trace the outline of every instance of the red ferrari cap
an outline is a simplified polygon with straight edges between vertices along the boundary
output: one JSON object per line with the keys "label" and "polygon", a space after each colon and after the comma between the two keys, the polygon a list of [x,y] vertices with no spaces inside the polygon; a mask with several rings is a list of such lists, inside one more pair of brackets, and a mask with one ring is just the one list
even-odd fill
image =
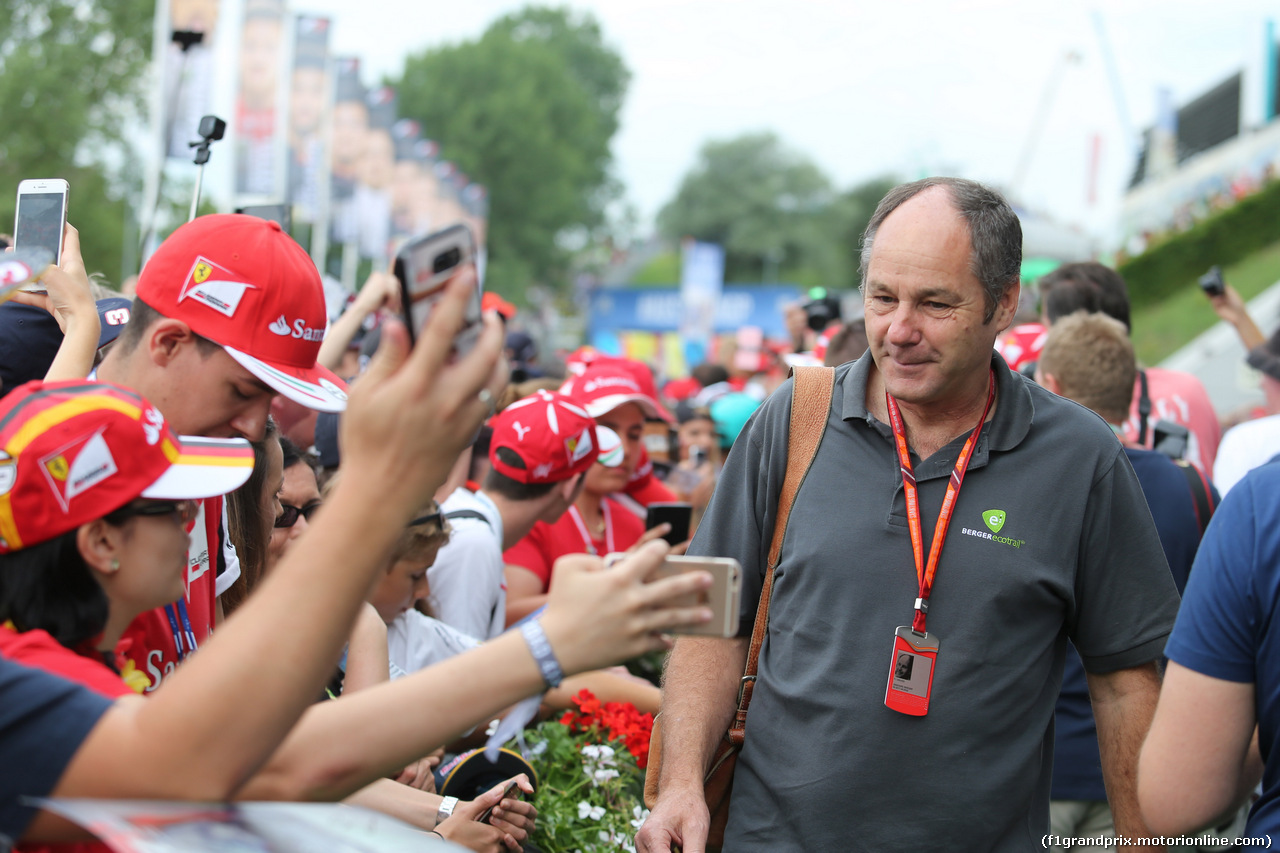
{"label": "red ferrari cap", "polygon": [[316,362],[326,330],[327,315],[321,278],[309,255],[276,222],[242,214],[215,214],[200,217],[179,227],[165,240],[143,269],[137,285],[137,297],[164,316],[184,321],[194,332],[221,345],[229,355],[273,389],[306,407],[321,411],[342,411],[346,404],[345,384],[334,374]]}
{"label": "red ferrari cap", "polygon": [[253,471],[253,448],[244,439],[218,439],[175,436],[158,409],[133,391],[113,385],[76,380],[50,383],[30,382],[11,392],[0,404],[0,554],[42,543],[104,516],[141,497],[164,500],[199,499],[224,494],[242,485]]}
{"label": "red ferrari cap", "polygon": [[[490,460],[493,468],[503,475],[522,483],[540,483],[561,482],[585,471],[596,461],[615,467],[622,462],[620,440],[612,430],[598,426],[586,411],[564,395],[545,391],[539,391],[510,405],[491,421],[493,432],[490,444]],[[507,464],[497,452],[504,447],[519,457],[522,466]]]}

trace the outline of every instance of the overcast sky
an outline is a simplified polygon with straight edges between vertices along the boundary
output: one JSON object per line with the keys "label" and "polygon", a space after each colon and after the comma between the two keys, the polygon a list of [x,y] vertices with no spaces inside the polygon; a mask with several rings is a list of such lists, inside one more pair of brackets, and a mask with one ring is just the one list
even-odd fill
{"label": "overcast sky", "polygon": [[[1280,15],[1275,3],[1244,1],[1135,0],[1103,3],[915,0],[904,3],[810,0],[575,0],[568,5],[593,12],[633,75],[614,148],[617,171],[642,217],[651,218],[673,194],[704,142],[769,128],[810,157],[842,188],[887,171],[912,178],[924,172],[959,174],[1009,187],[1038,124],[1039,138],[1020,186],[1011,188],[1022,202],[1100,235],[1108,232],[1133,164],[1135,133],[1153,121],[1158,87],[1166,86],[1181,104],[1240,68],[1261,70],[1267,15]],[[293,0],[293,9],[331,15],[335,51],[362,55],[370,82],[401,71],[404,55],[427,47],[477,37],[492,19],[525,3],[490,0],[422,3],[418,0]],[[1101,138],[1097,204],[1088,204],[1088,160],[1094,135]],[[1257,73],[1246,79],[1246,119],[1261,120],[1262,84]],[[1098,9],[1122,92],[1117,99],[1095,20]],[[1059,82],[1039,124],[1035,119],[1055,74]]]}

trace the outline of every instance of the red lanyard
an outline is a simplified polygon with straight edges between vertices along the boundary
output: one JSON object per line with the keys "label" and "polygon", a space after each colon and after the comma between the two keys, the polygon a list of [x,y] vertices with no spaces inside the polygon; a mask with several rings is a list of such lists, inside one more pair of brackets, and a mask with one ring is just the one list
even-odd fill
{"label": "red lanyard", "polygon": [[886,392],[886,402],[895,439],[902,475],[907,508],[910,535],[916,571],[919,581],[919,593],[915,606],[916,612],[911,629],[921,634],[925,633],[928,602],[936,573],[940,554],[946,536],[956,500],[980,433],[985,422],[995,395],[995,379],[993,370],[990,377],[988,397],[980,420],[962,448],[950,478],[936,525],[927,564],[922,559],[923,548],[918,493],[902,418],[895,399]]}
{"label": "red lanyard", "polygon": [[[583,540],[586,548],[586,553],[595,555],[599,552],[576,506],[570,506],[569,513]],[[602,501],[602,514],[605,525],[605,541],[607,554],[615,551],[613,530],[611,522],[611,515],[607,501]]]}

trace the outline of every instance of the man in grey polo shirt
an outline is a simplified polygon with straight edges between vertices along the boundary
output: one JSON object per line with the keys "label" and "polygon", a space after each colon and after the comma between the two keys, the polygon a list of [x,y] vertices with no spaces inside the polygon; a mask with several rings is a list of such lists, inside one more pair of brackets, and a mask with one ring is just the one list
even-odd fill
{"label": "man in grey polo shirt", "polygon": [[[1010,372],[991,346],[1013,317],[1019,294],[1021,227],[1004,198],[980,185],[955,179],[929,179],[895,189],[880,203],[863,239],[862,278],[870,352],[838,370],[827,432],[796,501],[774,581],[770,618],[733,789],[725,848],[732,851],[919,850],[1025,851],[1040,848],[1047,832],[1053,713],[1069,636],[1084,659],[1098,724],[1107,787],[1120,835],[1145,835],[1132,789],[1136,759],[1160,687],[1155,665],[1173,621],[1178,599],[1139,484],[1113,435],[1100,418]],[[733,712],[786,464],[790,386],[784,385],[755,415],[732,452],[689,554],[735,556],[744,566],[743,636],[728,640],[681,638],[666,669],[661,797],[637,839],[639,851],[702,853],[709,818],[702,796],[702,773]],[[957,479],[960,483],[930,590],[922,588],[945,494]],[[906,499],[918,491],[920,545],[912,546]],[[909,466],[899,463],[894,420],[910,449]],[[903,651],[916,657],[907,679],[896,672]],[[962,452],[981,423],[964,475]]]}

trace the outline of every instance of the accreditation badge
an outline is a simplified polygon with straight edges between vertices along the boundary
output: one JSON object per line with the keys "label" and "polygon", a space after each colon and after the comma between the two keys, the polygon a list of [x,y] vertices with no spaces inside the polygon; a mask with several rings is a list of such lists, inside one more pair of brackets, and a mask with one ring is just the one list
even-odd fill
{"label": "accreditation badge", "polygon": [[885,700],[886,707],[906,715],[923,716],[927,714],[935,665],[940,642],[936,635],[916,632],[909,626],[901,626],[896,629],[890,663]]}

